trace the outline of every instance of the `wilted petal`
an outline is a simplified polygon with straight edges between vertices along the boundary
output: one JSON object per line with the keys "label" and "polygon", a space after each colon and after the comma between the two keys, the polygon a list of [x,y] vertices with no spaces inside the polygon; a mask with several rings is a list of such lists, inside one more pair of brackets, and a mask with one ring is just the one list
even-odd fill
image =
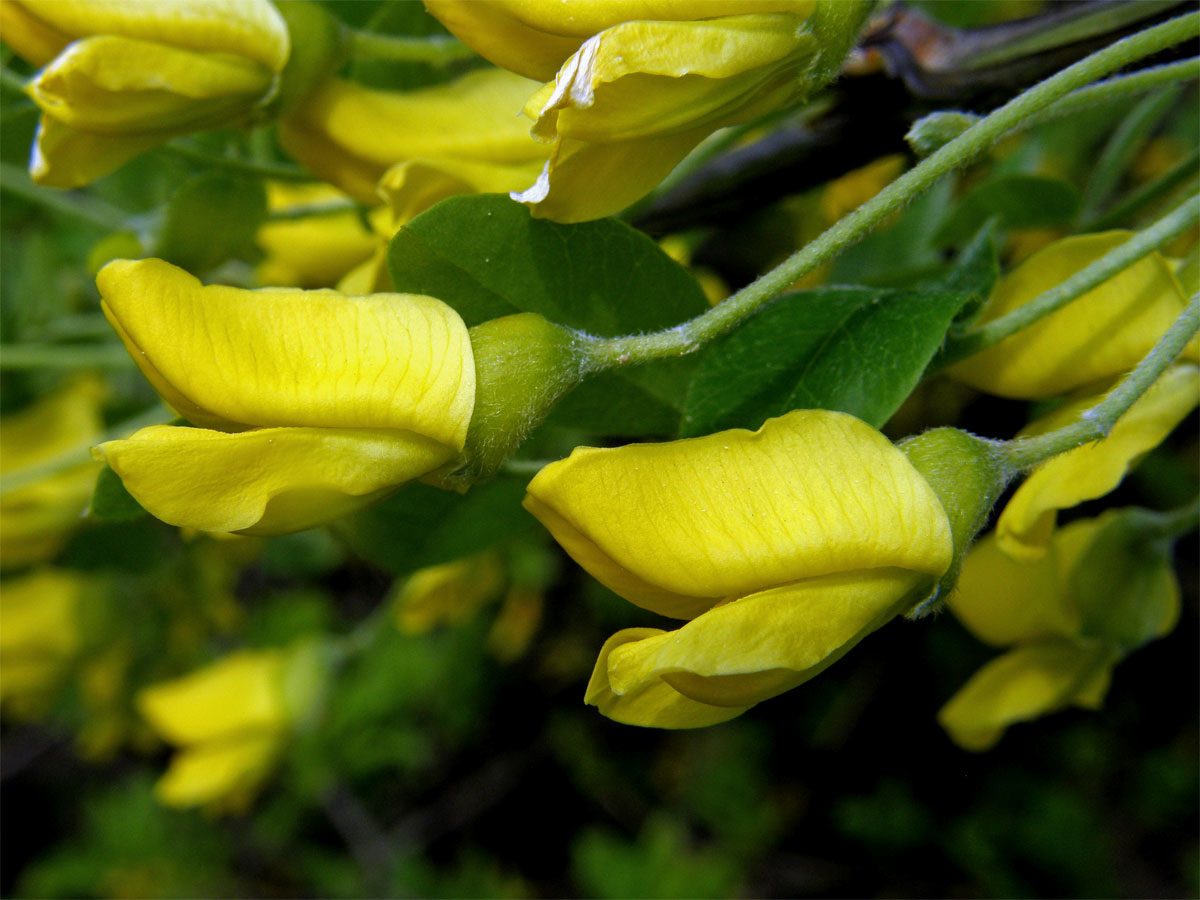
{"label": "wilted petal", "polygon": [[1018,647],[986,664],[948,701],[938,714],[939,722],[957,744],[968,750],[985,751],[999,741],[1008,726],[1054,712],[1073,704],[1093,709],[1101,703],[1108,686],[1115,657],[1112,651],[1099,642],[1078,642],[1062,639]]}
{"label": "wilted petal", "polygon": [[658,629],[634,628],[618,632],[603,645],[585,694],[585,702],[596,707],[606,717],[625,724],[674,729],[704,727],[733,719],[750,707],[715,706],[696,701],[680,693],[661,679],[652,678],[637,684],[626,684],[622,694],[615,694],[609,682],[609,662],[612,651],[626,645],[652,639],[665,633]]}
{"label": "wilted petal", "polygon": [[[1035,560],[1044,553],[1054,527],[1057,511],[1106,495],[1120,484],[1127,472],[1146,453],[1158,446],[1200,401],[1200,368],[1183,364],[1167,371],[1118,421],[1106,438],[1058,455],[1039,465],[1013,495],[995,526],[1000,548],[1007,554],[1026,561]],[[1101,397],[1089,397],[1062,407],[1021,432],[1027,435],[1042,434],[1067,425],[1100,401]]]}
{"label": "wilted petal", "polygon": [[286,724],[286,711],[283,699],[284,654],[278,650],[248,651],[234,653],[179,679],[153,685],[141,691],[137,698],[138,708],[152,728],[167,741],[180,746],[233,739],[245,732],[277,731]]}
{"label": "wilted petal", "polygon": [[152,514],[167,523],[206,531],[272,534],[298,531],[362,508],[404,483],[430,471],[453,457],[453,447],[411,432],[364,429],[308,428],[265,428],[233,434],[196,428],[151,426],[126,439],[101,444],[95,451],[121,478],[129,493]]}
{"label": "wilted petal", "polygon": [[203,287],[193,276],[158,259],[135,261],[117,260],[102,268],[97,280],[105,313],[150,382],[175,409],[195,424],[228,428],[287,425],[400,430],[461,450],[474,404],[475,372],[469,336],[461,318],[447,304],[425,296],[389,294],[349,297],[330,290],[269,289],[249,291],[221,286]]}
{"label": "wilted petal", "polygon": [[824,575],[892,567],[938,577],[950,563],[951,539],[945,514],[931,489],[901,453],[877,431],[849,415],[825,411],[797,411],[767,422],[757,433],[738,429],[700,438],[659,444],[636,444],[610,450],[579,448],[567,459],[544,468],[529,485],[525,505],[584,568],[631,602],[675,618],[691,618],[721,600]]}
{"label": "wilted petal", "polygon": [[712,20],[684,22],[637,21],[616,25],[589,39],[561,69],[548,96],[542,91],[525,109],[535,120],[533,135],[610,143],[693,130],[704,123],[711,126],[749,120],[779,105],[802,89],[798,72],[817,50],[816,38],[802,30],[803,17],[783,15],[741,15]]}
{"label": "wilted petal", "polygon": [[[956,378],[989,393],[1016,398],[1036,398],[1054,396],[1119,375],[1135,367],[1182,312],[1187,300],[1164,257],[1153,252],[1076,300],[1001,343],[963,361],[949,371]],[[999,281],[979,321],[983,325],[1022,306],[1130,239],[1130,232],[1116,231],[1070,237],[1057,241],[1033,255],[1010,274]]]}

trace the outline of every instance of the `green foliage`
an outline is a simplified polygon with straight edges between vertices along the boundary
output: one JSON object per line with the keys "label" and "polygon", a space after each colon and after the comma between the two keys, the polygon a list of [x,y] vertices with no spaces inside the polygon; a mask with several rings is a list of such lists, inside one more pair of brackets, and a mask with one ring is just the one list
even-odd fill
{"label": "green foliage", "polygon": [[204,273],[231,257],[245,252],[266,215],[266,195],[262,180],[239,175],[212,172],[199,175],[180,186],[169,202],[154,254],[190,271]]}
{"label": "green foliage", "polygon": [[125,488],[123,482],[108,465],[104,465],[99,473],[88,509],[88,516],[96,520],[116,522],[127,521],[148,515],[145,511]]}
{"label": "green foliage", "polygon": [[[468,326],[519,312],[534,312],[554,323],[595,335],[610,336],[667,329],[702,312],[708,306],[696,281],[643,234],[613,219],[567,226],[530,216],[527,208],[504,197],[481,195],[449,198],[399,230],[389,246],[388,263],[396,291],[433,295],[455,307]],[[619,428],[631,433],[673,431],[680,399],[679,378],[667,363],[598,376],[586,385],[581,399],[569,400],[552,413],[551,423],[604,433]],[[602,399],[613,393],[616,406],[612,408]]]}
{"label": "green foliage", "polygon": [[993,217],[997,217],[1003,229],[1038,228],[1067,225],[1079,206],[1079,193],[1071,184],[1059,179],[1015,173],[995,176],[974,186],[962,196],[952,213],[942,222],[933,239],[936,245],[949,244],[975,232]]}
{"label": "green foliage", "polygon": [[832,409],[850,413],[878,427],[886,422],[911,392],[940,345],[949,326],[970,297],[966,294],[832,287],[782,296],[704,354],[688,393],[684,414],[684,435],[698,435],[733,427],[758,428],[766,419],[797,408]]}

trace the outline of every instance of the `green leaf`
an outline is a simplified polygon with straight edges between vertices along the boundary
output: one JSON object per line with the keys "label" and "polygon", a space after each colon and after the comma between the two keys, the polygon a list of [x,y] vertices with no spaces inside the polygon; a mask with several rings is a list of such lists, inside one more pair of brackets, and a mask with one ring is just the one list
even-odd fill
{"label": "green leaf", "polygon": [[239,254],[251,245],[259,225],[264,221],[267,212],[265,190],[261,180],[238,175],[210,172],[195,177],[184,183],[170,199],[157,244],[156,255],[193,272],[204,272]]}
{"label": "green leaf", "polygon": [[1005,229],[1050,227],[1070,223],[1079,205],[1079,193],[1072,185],[1060,179],[1019,173],[1000,175],[987,180],[969,190],[938,229],[932,240],[936,246],[951,244],[977,231],[992,217],[999,217],[1001,227]]}
{"label": "green leaf", "polygon": [[535,520],[521,508],[526,479],[498,477],[478,484],[462,495],[418,483],[410,484],[392,497],[368,509],[338,521],[331,526],[356,554],[394,574],[405,574],[420,568],[460,558],[485,549],[520,534],[534,526]]}
{"label": "green leaf", "polygon": [[[696,280],[648,237],[614,218],[568,226],[532,217],[524,206],[497,194],[451,197],[410,222],[394,236],[387,255],[396,291],[436,296],[454,307],[469,325],[520,312],[535,312],[556,323],[598,335],[613,336],[666,329],[704,312],[709,306]],[[601,433],[674,432],[687,371],[675,361],[625,372],[606,374],[580,389],[580,397],[566,400],[553,416],[555,424]],[[615,408],[606,407],[603,397],[612,397]]]}
{"label": "green leaf", "polygon": [[120,478],[108,465],[104,465],[99,474],[87,514],[91,518],[103,521],[117,522],[128,521],[144,517],[149,515],[125,488]]}
{"label": "green leaf", "polygon": [[936,277],[923,281],[915,287],[920,291],[943,293],[960,293],[968,295],[968,299],[957,316],[958,325],[968,323],[980,310],[991,294],[1000,275],[999,252],[996,236],[998,219],[992,218],[983,226],[972,240],[960,253],[950,268]]}
{"label": "green leaf", "polygon": [[709,308],[698,283],[644,234],[612,218],[569,226],[532,217],[526,207],[500,195],[464,195],[447,199],[401,228],[390,244],[387,261],[397,291],[435,296],[453,306],[471,327],[489,319],[520,312],[535,312],[559,324],[607,337],[671,327]]}
{"label": "green leaf", "polygon": [[885,423],[915,387],[954,318],[971,295],[960,293],[892,290],[857,287],[829,287],[782,296],[719,343],[705,351],[686,399],[682,432],[687,437],[734,427],[758,428],[766,419],[797,408],[822,408],[848,412],[879,428]]}

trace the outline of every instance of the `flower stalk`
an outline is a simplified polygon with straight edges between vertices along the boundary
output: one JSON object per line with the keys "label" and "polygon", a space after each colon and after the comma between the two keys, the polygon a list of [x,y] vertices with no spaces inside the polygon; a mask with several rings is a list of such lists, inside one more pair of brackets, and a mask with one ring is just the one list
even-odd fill
{"label": "flower stalk", "polygon": [[1096,52],[1024,92],[945,145],[772,270],[699,317],[668,330],[651,334],[592,340],[587,350],[590,370],[595,371],[691,353],[721,335],[779,295],[802,276],[858,241],[888,216],[948,174],[974,160],[1007,133],[1021,126],[1026,120],[1073,91],[1149,55],[1200,34],[1200,13],[1189,13],[1133,35]]}

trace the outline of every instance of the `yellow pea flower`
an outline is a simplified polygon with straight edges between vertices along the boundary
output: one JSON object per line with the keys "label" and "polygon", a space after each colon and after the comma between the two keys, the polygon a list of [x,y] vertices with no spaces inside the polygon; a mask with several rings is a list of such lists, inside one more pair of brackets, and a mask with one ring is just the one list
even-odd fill
{"label": "yellow pea flower", "polygon": [[[378,243],[376,235],[364,225],[356,209],[316,213],[298,219],[270,221],[260,226],[255,240],[267,258],[257,267],[256,278],[263,286],[329,287],[373,255]],[[300,208],[340,204],[350,199],[346,194],[328,185],[269,182],[267,186],[268,209],[272,211],[285,211]]]}
{"label": "yellow pea flower", "polygon": [[80,646],[80,636],[78,615],[84,591],[84,579],[67,571],[41,569],[16,578],[6,579],[0,597],[0,699],[6,710],[26,718],[38,715]]}
{"label": "yellow pea flower", "polygon": [[[0,497],[0,567],[9,568],[51,559],[82,522],[100,466],[85,458],[82,462],[4,492]],[[82,451],[102,434],[103,425],[100,413],[101,384],[95,379],[79,379],[38,400],[31,406],[0,421],[0,474],[9,475],[50,461],[72,451]]]}
{"label": "yellow pea flower", "polygon": [[289,657],[284,650],[239,651],[182,678],[150,686],[139,693],[136,702],[142,716],[160,737],[180,748],[154,790],[161,803],[172,806],[208,806],[235,810],[244,808],[271,769],[285,745],[293,720],[285,690]]}
{"label": "yellow pea flower", "polygon": [[998,742],[1009,725],[1037,718],[1073,705],[1093,710],[1100,706],[1121,655],[1172,630],[1179,616],[1179,591],[1166,550],[1149,551],[1127,527],[1128,513],[1115,510],[1096,519],[1081,520],[1053,533],[1045,552],[1033,562],[1014,559],[1005,552],[995,531],[977,543],[968,554],[955,591],[947,601],[952,612],[975,637],[994,646],[1016,646],[982,667],[943,707],[937,717],[951,738],[965,749],[982,752]]}
{"label": "yellow pea flower", "polygon": [[279,124],[280,142],[286,151],[312,171],[368,206],[380,203],[379,188],[401,219],[397,226],[447,196],[469,192],[510,191],[528,183],[540,169],[550,150],[531,138],[517,111],[537,84],[502,70],[473,71],[447,84],[406,92],[393,92],[370,89],[342,79],[329,79]]}
{"label": "yellow pea flower", "polygon": [[418,295],[347,296],[331,290],[268,289],[249,291],[221,286],[203,287],[193,276],[160,260],[114,261],[101,270],[97,279],[103,310],[142,371],[163,398],[195,427],[153,426],[95,448],[142,506],[167,523],[208,531],[268,534],[305,529],[361,507],[450,460],[464,445],[476,394],[474,360],[466,327],[455,311],[437,299]]}
{"label": "yellow pea flower", "polygon": [[626,723],[664,727],[696,727],[723,721],[816,675],[871,632],[927,595],[952,561],[952,536],[946,514],[935,494],[905,456],[878,432],[851,416],[830,411],[797,411],[769,421],[757,432],[734,430],[694,439],[605,450],[578,448],[567,459],[544,468],[529,485],[525,505],[576,561],[604,584],[637,605],[671,617],[692,619],[677,632],[630,628],[612,637],[602,650],[585,698],[609,717]]}
{"label": "yellow pea flower", "polygon": [[[1002,342],[951,367],[949,374],[973,387],[1000,396],[1022,399],[1051,397],[1113,378],[1135,367],[1182,312],[1187,300],[1166,259],[1154,252],[1062,308]],[[998,318],[1022,306],[1127,241],[1132,234],[1123,230],[1063,238],[1043,248],[998,282],[978,321],[982,324]],[[1197,342],[1193,342],[1185,356],[1197,360]]]}
{"label": "yellow pea flower", "polygon": [[523,656],[528,649],[541,623],[545,598],[540,590],[527,585],[513,584],[507,592],[501,608],[489,630],[486,643],[489,653],[501,663],[511,663]]}
{"label": "yellow pea flower", "polygon": [[834,0],[780,0],[696,3],[630,2],[563,4],[532,0],[491,5],[431,0],[426,7],[468,45],[501,66],[547,79],[554,60],[562,64],[556,75],[526,102],[525,113],[533,120],[532,135],[553,145],[549,160],[534,185],[512,197],[530,206],[534,215],[566,222],[583,221],[617,213],[650,191],[705,137],[720,127],[746,122],[800,99],[833,76],[868,9],[868,4]]}
{"label": "yellow pea flower", "polygon": [[289,53],[289,31],[273,5],[266,0],[5,0],[0,5],[0,24],[6,44],[29,62],[43,67],[27,89],[42,114],[29,171],[36,182],[66,188],[81,186],[113,170],[144,151],[191,131],[225,126],[252,117],[273,96]]}
{"label": "yellow pea flower", "polygon": [[[1162,375],[1116,424],[1107,437],[1051,458],[1034,469],[1010,499],[996,525],[997,542],[1002,550],[1015,558],[1032,561],[1044,554],[1054,531],[1058,511],[1106,495],[1120,484],[1127,472],[1148,452],[1159,445],[1200,401],[1200,369],[1193,365],[1177,365]],[[1103,399],[1100,395],[1069,402],[1023,429],[1019,436],[1031,436],[1046,433],[1070,424]]]}
{"label": "yellow pea flower", "polygon": [[394,618],[399,631],[411,635],[428,633],[440,624],[460,624],[471,619],[484,604],[499,595],[504,586],[505,572],[501,558],[494,551],[484,553],[419,570],[400,583],[393,595]]}

